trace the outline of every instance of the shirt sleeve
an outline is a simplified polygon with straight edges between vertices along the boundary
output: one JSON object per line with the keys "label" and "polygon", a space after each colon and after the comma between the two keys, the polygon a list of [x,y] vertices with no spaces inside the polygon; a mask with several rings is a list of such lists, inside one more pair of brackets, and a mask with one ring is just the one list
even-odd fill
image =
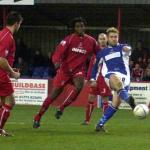
{"label": "shirt sleeve", "polygon": [[0,40],[0,57],[6,58],[12,45],[12,41],[8,38],[4,38],[1,42]]}
{"label": "shirt sleeve", "polygon": [[126,46],[130,49],[129,50],[128,52],[123,51],[123,56],[124,55],[127,56],[131,56],[132,51],[132,47],[130,45],[126,44],[122,44],[122,51],[123,49],[123,47]]}
{"label": "shirt sleeve", "polygon": [[53,63],[60,62],[61,62],[62,59],[65,53],[67,48],[68,48],[69,42],[69,37],[66,37],[65,39],[60,42],[56,48],[56,49],[52,57],[52,59]]}
{"label": "shirt sleeve", "polygon": [[102,62],[102,52],[98,52],[96,56],[96,62],[92,69],[91,80],[97,80],[97,77],[99,73],[99,66]]}
{"label": "shirt sleeve", "polygon": [[91,57],[88,69],[87,74],[87,80],[90,80],[91,76],[92,69],[95,63],[96,59],[96,57],[94,53],[92,57]]}
{"label": "shirt sleeve", "polygon": [[97,41],[95,39],[94,44],[94,53],[96,54],[100,51],[100,47]]}
{"label": "shirt sleeve", "polygon": [[5,45],[4,45],[0,43],[0,57],[6,58],[5,57],[6,53],[6,49]]}

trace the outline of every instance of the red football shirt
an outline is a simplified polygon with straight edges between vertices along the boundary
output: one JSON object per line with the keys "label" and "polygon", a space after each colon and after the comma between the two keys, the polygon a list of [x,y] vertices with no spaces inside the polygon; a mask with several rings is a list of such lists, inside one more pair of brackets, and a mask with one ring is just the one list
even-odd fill
{"label": "red football shirt", "polygon": [[98,49],[98,45],[95,39],[92,37],[86,34],[84,36],[80,36],[76,34],[70,34],[72,35],[67,36],[57,47],[55,52],[52,58],[52,59],[54,63],[59,62],[60,62],[61,66],[59,67],[62,69],[66,72],[69,73],[73,73],[78,70],[81,71],[86,69],[86,61],[89,55],[95,53]]}
{"label": "red football shirt", "polygon": [[[7,59],[10,66],[13,66],[14,59],[15,55],[16,48],[15,43],[15,41],[11,32],[8,28],[4,28],[4,29],[0,31],[0,57],[6,58]],[[1,67],[0,69],[0,77],[3,79],[8,79],[7,74]]]}

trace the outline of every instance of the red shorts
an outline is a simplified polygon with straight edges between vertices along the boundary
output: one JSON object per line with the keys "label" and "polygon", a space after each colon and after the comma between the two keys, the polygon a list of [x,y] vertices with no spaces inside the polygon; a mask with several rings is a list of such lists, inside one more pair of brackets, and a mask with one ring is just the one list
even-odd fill
{"label": "red shorts", "polygon": [[72,82],[73,78],[78,77],[83,77],[84,79],[85,75],[85,72],[83,71],[77,71],[72,74],[65,73],[62,69],[59,69],[57,72],[57,73],[53,81],[53,86],[58,88],[63,87],[69,82]]}
{"label": "red shorts", "polygon": [[12,95],[14,91],[13,88],[11,81],[8,75],[7,74],[0,71],[0,96],[6,96],[4,97]]}
{"label": "red shorts", "polygon": [[90,92],[89,93],[93,95],[99,95],[103,97],[110,96],[112,95],[110,88],[108,87],[105,81],[103,76],[100,74],[97,81],[97,87],[90,87]]}

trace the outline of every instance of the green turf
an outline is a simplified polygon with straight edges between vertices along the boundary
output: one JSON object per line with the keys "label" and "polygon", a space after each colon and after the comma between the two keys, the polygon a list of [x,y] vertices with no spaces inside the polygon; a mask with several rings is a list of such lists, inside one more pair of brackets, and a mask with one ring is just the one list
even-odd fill
{"label": "green turf", "polygon": [[133,116],[131,111],[127,110],[120,110],[110,121],[106,126],[109,133],[105,134],[95,133],[94,129],[97,122],[100,116],[100,111],[97,109],[94,111],[91,123],[89,126],[84,126],[80,125],[84,118],[84,108],[79,108],[71,107],[67,109],[61,119],[62,120],[56,120],[54,116],[56,108],[52,108],[47,112],[43,118],[41,128],[39,129],[32,129],[32,123],[33,115],[35,114],[39,107],[35,106],[16,106],[9,121],[6,126],[6,129],[10,131],[14,134],[14,137],[0,137],[0,150],[150,150],[150,117],[143,120],[138,120]]}

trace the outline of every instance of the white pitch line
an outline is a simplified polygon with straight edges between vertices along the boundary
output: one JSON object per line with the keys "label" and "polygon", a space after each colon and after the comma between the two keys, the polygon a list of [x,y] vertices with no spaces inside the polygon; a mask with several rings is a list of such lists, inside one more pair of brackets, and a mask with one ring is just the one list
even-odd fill
{"label": "white pitch line", "polygon": [[[56,123],[51,123],[51,122],[48,124],[54,125],[60,125],[58,124],[65,125],[80,125],[80,123],[62,123],[64,122]],[[11,122],[7,122],[7,124],[12,124],[17,125],[15,124],[19,125],[32,124],[32,122],[13,122],[9,121]],[[42,124],[46,124],[48,123],[41,123],[42,126]]]}
{"label": "white pitch line", "polygon": [[15,124],[24,125],[28,123],[23,122],[9,122],[6,124]]}

